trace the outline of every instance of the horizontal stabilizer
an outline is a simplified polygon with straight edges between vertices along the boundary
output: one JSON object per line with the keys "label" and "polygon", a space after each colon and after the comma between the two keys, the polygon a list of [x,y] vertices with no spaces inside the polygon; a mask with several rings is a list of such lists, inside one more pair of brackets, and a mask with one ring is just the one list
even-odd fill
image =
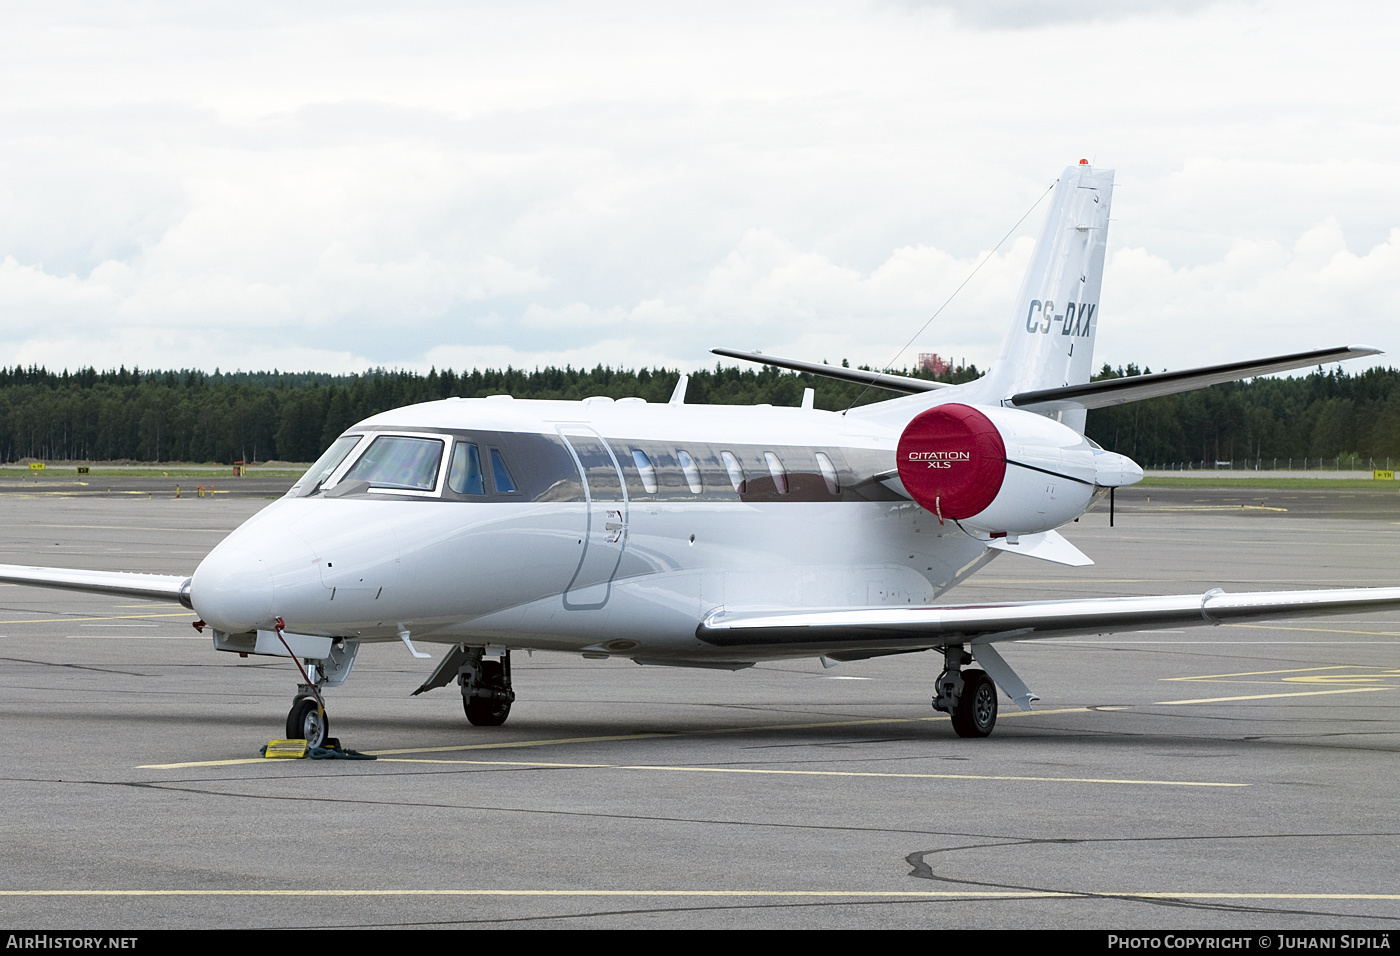
{"label": "horizontal stabilizer", "polygon": [[1022,555],[1074,567],[1081,567],[1093,565],[1093,561],[1056,531],[1051,530],[1043,533],[1021,535],[1014,544],[1006,537],[991,540],[988,546],[1008,553]]}
{"label": "horizontal stabilizer", "polygon": [[947,383],[937,382],[859,369],[840,367],[770,356],[761,353],[719,348],[710,350],[714,354],[845,381],[850,381],[908,394],[922,393],[952,386]]}
{"label": "horizontal stabilizer", "polygon": [[173,601],[191,608],[189,595],[190,577],[123,572],[0,565],[0,582],[74,591]]}
{"label": "horizontal stabilizer", "polygon": [[1379,354],[1380,350],[1367,347],[1341,347],[1200,368],[1149,374],[1017,393],[1011,397],[1010,404],[1014,407],[1037,411],[1078,408],[1089,409],[1106,407],[1203,388],[1213,385],[1268,374]]}
{"label": "horizontal stabilizer", "polygon": [[985,605],[821,609],[802,611],[751,611],[721,609],[708,614],[697,630],[698,639],[716,647],[757,649],[764,646],[789,652],[799,649],[826,654],[847,649],[894,651],[1013,639],[1024,640],[1198,625],[1289,616],[1358,613],[1400,608],[1400,587],[1264,592],[1229,594],[1217,589],[1203,594],[1132,597]]}

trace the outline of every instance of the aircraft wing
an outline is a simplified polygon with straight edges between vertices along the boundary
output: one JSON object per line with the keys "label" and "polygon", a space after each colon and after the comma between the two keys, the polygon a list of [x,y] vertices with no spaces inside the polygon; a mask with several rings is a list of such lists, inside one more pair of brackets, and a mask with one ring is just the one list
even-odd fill
{"label": "aircraft wing", "polygon": [[835,367],[823,364],[770,356],[763,353],[720,348],[713,348],[710,352],[721,356],[745,360],[780,368],[846,381],[850,381],[908,394],[914,394],[951,387],[949,383],[939,382],[867,370],[843,367]]}
{"label": "aircraft wing", "polygon": [[162,600],[176,601],[188,608],[192,605],[189,598],[190,577],[183,576],[73,569],[0,565],[0,582],[85,592]]}
{"label": "aircraft wing", "polygon": [[706,616],[697,630],[698,638],[711,645],[740,650],[776,646],[786,652],[808,648],[838,659],[926,649],[951,644],[985,644],[1003,640],[1048,638],[1212,624],[1265,618],[1353,613],[1400,608],[1400,587],[1230,593],[1218,589],[1198,594],[998,604],[778,611],[719,609]]}
{"label": "aircraft wing", "polygon": [[1380,350],[1361,345],[1326,349],[1200,368],[1142,375],[1017,393],[1010,398],[1010,406],[1035,411],[1049,411],[1072,408],[1100,408],[1183,392],[1260,375],[1380,354]]}

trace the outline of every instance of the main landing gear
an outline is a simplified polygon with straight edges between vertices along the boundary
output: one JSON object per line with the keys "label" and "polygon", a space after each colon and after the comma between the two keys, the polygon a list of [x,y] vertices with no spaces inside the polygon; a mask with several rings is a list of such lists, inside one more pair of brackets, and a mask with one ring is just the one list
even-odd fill
{"label": "main landing gear", "polygon": [[499,660],[485,659],[479,649],[472,649],[478,652],[459,667],[458,681],[461,686],[465,713],[470,723],[475,726],[499,726],[504,724],[509,715],[515,695],[511,688],[509,651],[504,651]]}
{"label": "main landing gear", "polygon": [[515,696],[511,686],[509,650],[501,649],[498,660],[485,658],[487,647],[458,645],[449,652],[435,669],[433,673],[413,694],[420,694],[432,689],[445,686],[455,678],[461,688],[465,713],[471,725],[484,727],[503,725],[507,719]]}
{"label": "main landing gear", "polygon": [[997,686],[984,670],[976,669],[962,670],[963,666],[972,663],[972,656],[959,645],[950,645],[944,648],[945,666],[936,683],[936,693],[932,705],[935,710],[950,714],[954,731],[961,737],[970,738],[988,737],[994,728],[998,712]]}

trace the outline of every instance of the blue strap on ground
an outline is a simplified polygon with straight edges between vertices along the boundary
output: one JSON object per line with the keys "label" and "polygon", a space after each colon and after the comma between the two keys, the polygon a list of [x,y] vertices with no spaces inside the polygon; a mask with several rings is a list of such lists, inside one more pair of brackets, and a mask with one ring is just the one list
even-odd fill
{"label": "blue strap on ground", "polygon": [[[309,749],[306,756],[312,759],[340,759],[363,760],[376,760],[377,756],[364,754],[356,751],[340,748],[331,748],[319,747]],[[263,745],[259,751],[260,755],[266,756],[267,745]]]}
{"label": "blue strap on ground", "polygon": [[328,759],[375,760],[377,756],[364,754],[353,750],[338,748],[315,747],[309,749],[308,756],[313,760]]}

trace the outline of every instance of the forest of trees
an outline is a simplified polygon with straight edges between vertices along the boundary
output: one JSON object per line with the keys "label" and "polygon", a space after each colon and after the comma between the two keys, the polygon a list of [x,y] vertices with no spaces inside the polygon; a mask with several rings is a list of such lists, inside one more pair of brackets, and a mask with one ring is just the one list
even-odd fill
{"label": "forest of trees", "polygon": [[[1316,468],[1317,459],[1357,458],[1364,469],[1369,461],[1400,463],[1400,369],[1370,368],[1353,375],[1334,369],[1291,378],[1260,378],[1089,412],[1086,432],[1107,449],[1125,454],[1147,467],[1201,463],[1262,461],[1265,468],[1291,460],[1295,468],[1305,458]],[[1105,366],[1096,379],[1138,374],[1132,365],[1115,371]]]}
{"label": "forest of trees", "polygon": [[[364,417],[402,405],[445,398],[511,394],[518,398],[578,399],[593,395],[666,402],[680,373],[671,369],[616,370],[600,366],[590,370],[567,368],[416,373],[379,369],[343,376],[316,373],[93,370],[55,373],[39,367],[0,368],[0,463],[29,458],[48,460],[236,461],[310,461],[344,429]],[[1400,370],[1368,369],[1355,375],[1321,369],[1300,378],[1260,379],[1089,412],[1088,433],[1095,440],[1148,466],[1198,462],[1318,458],[1357,455],[1363,460],[1400,459]],[[805,387],[815,387],[817,408],[834,409],[893,397],[892,392],[764,367],[716,368],[689,373],[688,403],[797,405]],[[943,375],[945,381],[964,382],[981,374],[972,365]],[[1132,365],[1115,370],[1105,366],[1096,378],[1139,374]]]}

